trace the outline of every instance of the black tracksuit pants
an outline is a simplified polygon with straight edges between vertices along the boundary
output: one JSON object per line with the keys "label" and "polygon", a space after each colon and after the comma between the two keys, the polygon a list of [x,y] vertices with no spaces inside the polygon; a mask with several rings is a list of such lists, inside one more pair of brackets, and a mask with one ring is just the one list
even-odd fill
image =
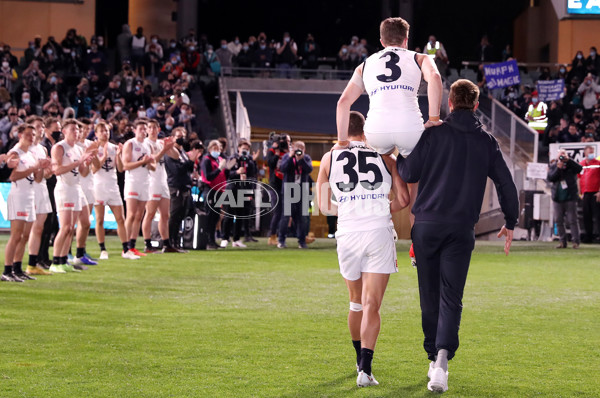
{"label": "black tracksuit pants", "polygon": [[435,360],[439,349],[448,349],[448,359],[452,359],[459,345],[458,333],[461,319],[463,290],[465,285],[472,251],[475,243],[474,228],[468,225],[454,224],[447,224],[432,222],[416,222],[412,230],[412,237],[417,265],[421,312],[422,312],[422,327],[424,334],[424,347],[430,360]]}

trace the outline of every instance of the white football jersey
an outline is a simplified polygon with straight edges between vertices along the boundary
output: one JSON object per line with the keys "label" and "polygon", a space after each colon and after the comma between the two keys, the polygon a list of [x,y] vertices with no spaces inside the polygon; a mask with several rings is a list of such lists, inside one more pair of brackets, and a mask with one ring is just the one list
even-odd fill
{"label": "white football jersey", "polygon": [[[134,137],[127,142],[131,142],[131,161],[133,162],[141,160],[145,155],[151,155],[151,150],[147,145],[145,141],[141,143]],[[147,182],[149,175],[149,170],[145,164],[132,170],[127,170],[125,174],[125,179],[132,181],[142,181]]]}
{"label": "white football jersey", "polygon": [[[160,182],[167,182],[167,176],[165,166],[164,156],[156,162],[156,167],[155,171],[150,171],[150,177],[152,181],[157,183]],[[159,153],[163,150],[164,146],[164,142],[160,140],[154,141],[146,137],[145,143],[149,148],[151,150],[151,154],[155,154]]]}
{"label": "white football jersey", "polygon": [[[47,159],[48,154],[47,156],[46,150],[42,145],[38,143],[39,144],[33,145],[29,148],[29,150],[33,155],[37,161],[45,159]],[[46,185],[46,179],[42,177],[42,181],[39,184],[45,185]],[[38,183],[37,182],[33,184],[38,184]]]}
{"label": "white football jersey", "polygon": [[[90,171],[85,177],[81,175],[80,176],[80,185],[84,188],[93,189],[93,186],[94,182],[92,172]],[[81,149],[83,153],[84,153],[87,148],[93,143],[93,141],[86,139],[85,139],[83,143],[81,142],[77,142],[76,145],[78,145]]]}
{"label": "white football jersey", "polygon": [[[17,171],[24,171],[36,165],[37,164],[37,160],[32,152],[28,150],[27,152],[23,151],[23,150],[16,146],[7,153],[17,153],[19,160],[19,162],[16,168]],[[14,191],[16,193],[22,193],[27,194],[33,192],[34,176],[35,175],[32,173],[24,178],[11,182],[11,191]]]}
{"label": "white football jersey", "polygon": [[386,47],[386,48],[368,57],[363,65],[363,83],[370,100],[369,110],[366,119],[364,131],[368,133],[395,133],[423,131],[423,119],[418,103],[417,95],[422,76],[421,69],[417,62],[416,53],[412,51],[398,47]]}
{"label": "white football jersey", "polygon": [[[99,186],[106,187],[111,187],[117,184],[116,161],[117,163],[117,145],[108,142],[107,149],[108,155],[104,163],[102,164],[100,169],[95,173],[93,175],[94,184]],[[104,146],[98,146],[98,157],[101,158],[104,156]]]}
{"label": "white football jersey", "polygon": [[337,150],[331,151],[331,164],[329,178],[330,185],[338,208],[338,236],[345,233],[372,230],[392,226],[389,198],[388,198],[392,183],[392,176],[381,156],[362,142],[352,141],[348,149]]}
{"label": "white football jersey", "polygon": [[[83,154],[83,150],[76,144],[74,146],[70,146],[64,139],[56,144],[57,145],[62,147],[63,149],[62,166],[66,165],[80,160]],[[79,167],[76,167],[71,170],[61,175],[57,176],[58,184],[63,184],[71,186],[75,186],[80,185],[80,178]]]}

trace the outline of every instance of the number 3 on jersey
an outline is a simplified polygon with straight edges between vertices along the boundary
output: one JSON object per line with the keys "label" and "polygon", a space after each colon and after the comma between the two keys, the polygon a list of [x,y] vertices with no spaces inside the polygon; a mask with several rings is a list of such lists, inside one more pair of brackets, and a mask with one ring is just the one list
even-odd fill
{"label": "number 3 on jersey", "polygon": [[[368,162],[368,158],[377,158],[379,155],[373,152],[358,151],[358,173],[356,169],[357,161],[356,155],[353,152],[345,151],[340,153],[336,161],[340,162],[347,158],[347,162],[343,166],[343,173],[348,176],[348,183],[338,182],[337,185],[338,189],[343,192],[350,192],[354,190],[359,182],[363,188],[370,190],[374,190],[378,188],[383,181],[383,175],[377,164],[371,163]],[[373,173],[373,180],[369,181],[368,176],[369,172]],[[363,175],[366,178],[359,180],[359,174]]]}
{"label": "number 3 on jersey", "polygon": [[381,55],[380,59],[389,56],[389,60],[385,63],[385,67],[390,70],[390,75],[388,76],[385,74],[378,75],[377,78],[379,81],[387,83],[393,82],[400,78],[401,74],[401,69],[398,65],[400,58],[395,52],[389,51]]}

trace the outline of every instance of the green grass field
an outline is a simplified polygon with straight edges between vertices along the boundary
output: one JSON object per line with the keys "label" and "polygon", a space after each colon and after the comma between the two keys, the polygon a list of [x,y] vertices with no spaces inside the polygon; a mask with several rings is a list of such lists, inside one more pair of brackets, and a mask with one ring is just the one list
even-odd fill
{"label": "green grass field", "polygon": [[[399,274],[392,275],[382,309],[382,328],[372,369],[381,386],[358,390],[355,384],[354,352],[346,325],[348,302],[346,288],[338,272],[334,241],[319,240],[308,250],[267,248],[264,240],[247,249],[150,256],[137,261],[124,261],[116,254],[120,244],[113,238],[107,242],[112,258],[83,273],[39,277],[37,281],[0,284],[0,397],[426,397],[432,395],[426,388],[428,362],[422,346],[416,272],[408,263],[406,242],[399,243]],[[465,292],[460,348],[450,364],[449,390],[444,396],[471,397],[594,397],[599,395],[600,333],[600,246],[585,245],[579,250],[555,250],[553,244],[516,242],[509,258],[503,256],[501,244],[479,242],[476,247]],[[90,240],[90,254],[98,255],[97,246]],[[2,249],[7,238],[0,237]]]}

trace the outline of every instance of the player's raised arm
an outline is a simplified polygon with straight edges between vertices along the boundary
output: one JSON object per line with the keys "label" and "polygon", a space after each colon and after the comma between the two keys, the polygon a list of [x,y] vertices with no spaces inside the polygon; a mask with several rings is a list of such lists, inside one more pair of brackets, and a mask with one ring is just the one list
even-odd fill
{"label": "player's raised arm", "polygon": [[427,55],[423,54],[417,54],[418,62],[421,67],[424,80],[428,83],[427,94],[428,94],[429,110],[429,117],[425,124],[425,128],[441,124],[440,117],[440,112],[443,89],[441,76],[433,59]]}
{"label": "player's raised arm", "polygon": [[336,111],[336,119],[337,129],[338,145],[340,142],[342,146],[347,146],[349,115],[352,104],[357,100],[364,91],[364,85],[362,79],[362,64],[356,68],[352,77],[338,101]]}
{"label": "player's raised arm", "polygon": [[337,206],[331,202],[332,192],[330,187],[328,178],[330,169],[331,152],[327,152],[322,158],[318,175],[317,184],[317,203],[321,212],[326,215],[337,215]]}

